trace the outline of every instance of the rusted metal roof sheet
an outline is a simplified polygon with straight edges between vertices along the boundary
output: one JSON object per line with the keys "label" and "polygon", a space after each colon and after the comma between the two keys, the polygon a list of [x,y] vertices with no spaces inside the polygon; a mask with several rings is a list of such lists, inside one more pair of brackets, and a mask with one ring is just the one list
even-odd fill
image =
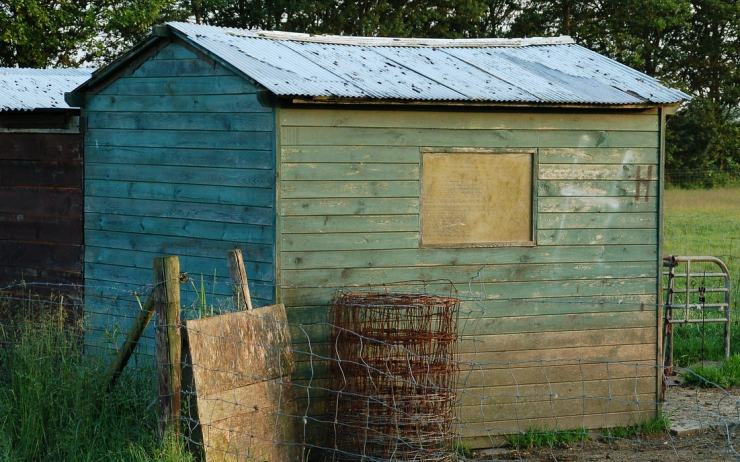
{"label": "rusted metal roof sheet", "polygon": [[40,109],[69,109],[70,107],[64,100],[64,93],[70,91],[89,79],[93,69],[39,69],[17,68],[0,68],[0,111],[24,111]]}
{"label": "rusted metal roof sheet", "polygon": [[517,39],[409,39],[333,36],[245,30],[173,22],[166,24],[174,33],[239,70],[278,96],[295,97],[323,97],[400,100],[494,102],[549,104],[668,104],[688,99],[690,95],[664,86],[657,80],[576,44],[568,37]]}

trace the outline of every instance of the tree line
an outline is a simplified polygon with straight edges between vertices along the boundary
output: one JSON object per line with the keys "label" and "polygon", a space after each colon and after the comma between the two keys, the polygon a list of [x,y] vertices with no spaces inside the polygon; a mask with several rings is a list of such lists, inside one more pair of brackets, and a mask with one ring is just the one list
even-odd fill
{"label": "tree line", "polygon": [[0,65],[30,67],[100,65],[113,59],[148,34],[152,25],[170,20],[181,20],[221,26],[349,35],[459,38],[570,35],[579,43],[695,96],[669,119],[667,134],[667,175],[673,183],[710,186],[740,179],[740,97],[738,68],[740,53],[740,5],[734,0],[334,0],[1,0],[0,5]]}

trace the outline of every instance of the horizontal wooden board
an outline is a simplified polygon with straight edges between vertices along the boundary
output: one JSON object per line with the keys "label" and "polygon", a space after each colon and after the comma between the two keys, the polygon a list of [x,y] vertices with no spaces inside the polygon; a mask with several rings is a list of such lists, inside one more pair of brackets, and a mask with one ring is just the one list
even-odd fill
{"label": "horizontal wooden board", "polygon": [[0,191],[0,213],[6,214],[10,213],[60,217],[81,216],[83,200],[80,190],[21,188],[8,188],[2,187]]}
{"label": "horizontal wooden board", "polygon": [[597,228],[614,230],[624,228],[641,229],[639,228],[652,229],[657,228],[657,213],[652,212],[636,213],[619,213],[598,212],[594,213],[541,213],[537,215],[537,226],[539,230],[551,230],[589,228]]}
{"label": "horizontal wooden board", "polygon": [[337,233],[315,234],[283,234],[280,241],[282,251],[357,250],[400,249],[418,247],[419,237],[419,232],[388,232],[384,233]]}
{"label": "horizontal wooden board", "polygon": [[145,96],[180,95],[227,94],[247,94],[255,92],[255,86],[240,76],[231,75],[229,76],[188,76],[166,77],[121,77],[98,93],[108,95]]}
{"label": "horizontal wooden board", "polygon": [[543,197],[538,199],[538,211],[547,213],[566,212],[576,213],[583,212],[655,212],[657,208],[656,198],[652,197],[644,199],[637,199],[630,197],[569,197],[565,198],[555,197]]}
{"label": "horizontal wooden board", "polygon": [[657,180],[657,168],[652,165],[628,164],[623,165],[583,164],[539,164],[538,174],[539,180]]}
{"label": "horizontal wooden board", "polygon": [[74,272],[81,272],[81,244],[70,244],[29,242],[6,240],[0,240],[0,255],[2,255],[2,266],[12,268],[33,268],[41,270],[50,270]]}
{"label": "horizontal wooden board", "polygon": [[650,261],[655,262],[658,257],[655,246],[647,245],[609,246],[596,245],[588,246],[505,247],[482,249],[431,249],[417,248],[367,251],[353,248],[342,252],[302,251],[288,251],[284,248],[281,257],[281,267],[285,269],[294,269],[390,267],[449,265],[469,265],[510,264],[532,262],[543,263],[566,262]]}
{"label": "horizontal wooden board", "polygon": [[281,221],[281,226],[284,233],[293,234],[304,234],[334,232],[366,232],[370,230],[374,232],[407,231],[415,232],[419,230],[419,216],[414,214],[406,215],[337,215],[315,216],[282,216]]}
{"label": "horizontal wooden board", "polygon": [[[458,333],[461,337],[458,346],[458,352],[472,358],[473,354],[485,354],[492,352],[517,351],[539,349],[545,350],[549,349],[645,343],[655,341],[657,329],[657,314],[655,310],[640,311],[602,312],[526,316],[468,317],[462,314],[458,323]],[[294,319],[290,316],[292,334],[297,345],[303,345],[299,348],[304,350],[309,342],[313,353],[328,357],[332,356],[327,343],[332,328],[331,324],[294,324]],[[476,359],[471,362],[465,367],[477,367]],[[571,343],[568,339],[569,334],[573,338]]]}
{"label": "horizontal wooden board", "polygon": [[[244,131],[249,132],[274,131],[274,119],[271,113],[231,113],[190,112],[186,113],[172,112],[106,112],[86,111],[87,129],[116,129],[139,130],[211,130],[220,132],[229,131]],[[214,133],[216,137],[222,133]]]}
{"label": "horizontal wooden board", "polygon": [[582,428],[591,429],[631,426],[655,417],[657,411],[653,409],[637,411],[601,413],[597,414],[568,416],[553,418],[548,417],[497,421],[478,423],[461,424],[457,434],[467,442],[469,438],[473,437],[477,439],[466,443],[473,447],[490,447],[491,443],[490,437],[523,432],[531,428],[540,428],[544,431],[553,430],[569,430]]}
{"label": "horizontal wooden board", "polygon": [[[152,278],[152,268],[140,268],[129,266],[121,266],[109,264],[86,262],[84,266],[85,277],[101,281],[120,282],[137,281],[141,284],[147,284]],[[193,268],[189,274],[195,278],[196,283],[200,283],[200,275],[204,275],[204,282],[214,284],[219,288],[213,289],[214,293],[226,296],[232,295],[231,282],[226,261],[220,268],[209,266],[198,268]],[[250,289],[255,298],[268,299],[272,298],[273,284],[269,281],[263,281],[251,280]]]}
{"label": "horizontal wooden board", "polygon": [[631,196],[636,198],[643,198],[657,195],[657,181],[639,182],[632,180],[606,180],[542,180],[537,182],[538,195],[541,197],[548,196],[608,196],[606,197]]}
{"label": "horizontal wooden board", "polygon": [[312,269],[294,270],[282,269],[283,288],[294,287],[337,287],[362,286],[391,283],[404,280],[432,281],[437,280],[449,280],[455,283],[508,282],[538,280],[556,280],[589,279],[604,277],[624,278],[633,277],[651,277],[655,272],[655,261],[623,263],[612,262],[604,263],[573,263],[543,264],[521,263],[506,265],[466,265],[419,267],[391,267],[330,269]]}
{"label": "horizontal wooden board", "polygon": [[217,64],[201,59],[151,59],[144,62],[133,72],[132,76],[137,77],[171,77],[194,76],[215,76],[232,75],[234,73]]}
{"label": "horizontal wooden board", "polygon": [[331,180],[347,181],[354,180],[368,181],[377,180],[396,180],[419,181],[419,164],[392,164],[336,163],[329,164],[317,163],[282,163],[281,168],[281,177],[283,181],[300,180],[320,181]]}
{"label": "horizontal wooden board", "polygon": [[180,43],[173,42],[158,50],[151,58],[154,60],[167,60],[180,59],[189,60],[198,59],[199,57],[194,51]]}
{"label": "horizontal wooden board", "polygon": [[110,146],[180,148],[214,148],[218,149],[227,146],[232,149],[246,149],[267,150],[271,148],[273,144],[272,133],[263,131],[228,131],[220,132],[216,137],[212,132],[201,130],[189,130],[185,131],[173,130],[148,130],[144,131],[129,129],[91,129],[86,132],[85,140],[86,144]]}
{"label": "horizontal wooden board", "polygon": [[[154,259],[161,255],[157,253],[100,247],[96,247],[88,245],[85,250],[85,263],[99,263],[148,269],[152,268]],[[227,253],[221,255],[214,255],[210,257],[179,256],[181,270],[186,273],[222,276],[226,276],[224,272]],[[253,280],[269,282],[274,280],[274,267],[271,263],[246,261],[245,265],[249,280]]]}
{"label": "horizontal wooden board", "polygon": [[210,240],[216,239],[233,242],[238,242],[245,246],[249,246],[253,244],[270,244],[274,242],[274,228],[270,225],[254,225],[238,223],[228,223],[221,221],[208,221],[154,217],[145,217],[92,212],[85,215],[85,230],[111,231],[131,233],[205,239]]}
{"label": "horizontal wooden board", "polygon": [[166,95],[158,96],[154,95],[142,96],[111,95],[99,94],[89,100],[85,109],[92,111],[141,112],[171,112],[190,113],[194,112],[225,113],[236,113],[271,112],[271,108],[263,106],[254,94],[222,95]]}
{"label": "horizontal wooden board", "polygon": [[522,367],[512,367],[503,371],[498,368],[489,370],[473,366],[465,368],[459,373],[458,387],[464,389],[475,387],[508,387],[520,385],[534,385],[546,383],[564,383],[649,377],[654,379],[656,370],[659,366],[652,360],[621,362],[617,361],[605,362],[591,362],[584,360],[569,364],[533,364]]}
{"label": "horizontal wooden board", "polygon": [[[475,300],[461,300],[459,311],[460,324],[474,323],[483,318],[538,316],[547,315],[631,312],[656,312],[657,308],[655,295],[616,295],[612,296],[578,296],[558,298],[538,299],[492,300],[479,301]],[[330,314],[328,304],[323,306],[293,306],[289,311],[289,319],[292,325],[326,324],[330,323]]]}
{"label": "horizontal wooden board", "polygon": [[148,169],[152,166],[191,167],[241,169],[274,169],[274,156],[271,150],[259,150],[247,149],[241,150],[221,149],[183,148],[140,147],[99,146],[87,145],[85,154],[87,163],[126,164],[137,164],[144,170]]}
{"label": "horizontal wooden board", "polygon": [[186,202],[263,207],[272,207],[274,200],[274,191],[270,188],[256,188],[216,185],[200,185],[181,183],[167,183],[136,181],[116,181],[88,179],[85,183],[85,192],[88,197],[106,197],[157,200],[179,202]]}
{"label": "horizontal wooden board", "polygon": [[541,230],[537,232],[537,241],[538,245],[584,245],[607,244],[619,244],[623,245],[636,244],[657,244],[657,230],[653,229],[607,229],[576,229],[554,230]]}
{"label": "horizontal wooden board", "polygon": [[385,197],[407,197],[418,198],[420,194],[420,185],[418,181],[283,181],[280,185],[280,196],[285,199],[298,198],[349,198],[358,197],[362,198]]}
{"label": "horizontal wooden board", "polygon": [[[87,231],[86,236],[86,245],[114,248],[128,250],[139,250],[160,254],[201,256],[208,257],[214,255],[223,255],[228,251],[245,243],[214,239],[192,238],[108,231]],[[263,244],[244,245],[243,250],[246,259],[259,262],[271,262],[273,258],[272,246]]]}
{"label": "horizontal wooden board", "polygon": [[416,128],[315,127],[283,127],[281,131],[281,146],[310,145],[355,145],[360,144],[378,146],[431,146],[447,147],[451,146],[474,147],[658,147],[658,132],[629,131],[613,132],[598,130],[488,130],[420,129]]}
{"label": "horizontal wooden board", "polygon": [[216,168],[208,166],[178,166],[162,165],[151,167],[129,164],[125,165],[87,162],[85,166],[85,180],[91,180],[95,179],[104,180],[143,182],[169,182],[177,184],[192,184],[264,188],[271,188],[274,182],[274,173],[269,170],[256,169]]}
{"label": "horizontal wooden board", "polygon": [[4,148],[0,152],[0,160],[40,161],[45,162],[52,161],[68,163],[80,162],[82,158],[82,136],[76,133],[66,134],[56,133],[52,134],[38,133],[0,133],[0,142]]}
{"label": "horizontal wooden board", "polygon": [[659,150],[655,148],[587,148],[588,147],[568,148],[542,147],[538,152],[539,155],[538,160],[540,164],[558,163],[565,164],[618,164],[622,165],[629,164],[658,164],[659,160]]}
{"label": "horizontal wooden board", "polygon": [[409,198],[399,198],[348,198],[326,199],[281,199],[280,204],[280,213],[285,216],[308,215],[328,216],[335,215],[362,215],[407,214],[419,212],[420,201],[417,197]]}
{"label": "horizontal wooden board", "polygon": [[471,130],[490,129],[507,129],[572,130],[575,126],[585,130],[625,130],[658,132],[658,114],[612,113],[580,113],[559,111],[551,113],[531,112],[488,112],[424,111],[420,110],[408,111],[398,111],[358,109],[327,110],[305,109],[289,109],[280,112],[280,123],[285,126],[326,127],[369,127],[392,128],[398,127]]}
{"label": "horizontal wooden board", "polygon": [[43,162],[35,161],[3,160],[0,172],[0,185],[4,188],[66,189],[80,191],[82,178],[82,164],[77,162],[71,163]]}
{"label": "horizontal wooden board", "polygon": [[[487,283],[480,283],[455,289],[451,284],[439,282],[399,282],[382,286],[383,290],[415,293],[424,288],[431,294],[452,294],[466,300],[474,300],[482,302],[486,300],[532,299],[558,297],[617,295],[654,295],[656,288],[656,278],[630,278],[626,279],[605,278],[587,280]],[[328,306],[336,292],[336,288],[286,288],[281,288],[282,302],[289,306],[306,306],[319,305]]]}
{"label": "horizontal wooden board", "polygon": [[13,240],[25,242],[38,242],[82,245],[82,216],[64,215],[56,217],[46,216],[38,216],[8,212],[9,213],[0,213],[0,240]]}
{"label": "horizontal wooden board", "polygon": [[215,204],[207,204],[188,202],[178,202],[87,196],[85,203],[85,213],[104,213],[126,215],[138,214],[140,216],[146,216],[209,221],[220,221],[232,223],[243,223],[257,225],[271,225],[274,220],[274,213],[272,208]]}
{"label": "horizontal wooden board", "polygon": [[351,145],[347,146],[281,146],[281,160],[286,163],[408,163],[418,163],[420,159],[420,151],[418,147],[383,146],[382,148],[375,146]]}
{"label": "horizontal wooden board", "polygon": [[[656,345],[652,344],[634,344],[600,345],[589,347],[562,347],[558,348],[466,353],[456,354],[456,360],[462,367],[473,367],[484,372],[488,376],[510,374],[513,369],[538,369],[544,371],[556,366],[577,366],[585,364],[609,364],[609,370],[612,365],[658,363]],[[486,383],[479,387],[465,386],[465,398],[470,402],[479,403],[481,399],[504,395],[510,398],[509,402],[514,401],[517,386],[526,386],[532,389],[545,389],[550,385],[557,383],[564,387],[582,386],[584,380],[579,376],[554,378],[550,381],[545,377],[528,385],[514,384],[492,386]],[[314,354],[308,346],[298,345],[293,349],[296,362],[295,381],[321,380],[329,377],[328,361],[330,357]],[[655,391],[655,374],[640,373],[635,376],[629,375],[622,379],[609,375],[596,377],[594,381],[602,382],[604,386],[616,381],[640,380],[644,386],[652,382],[652,389],[643,390],[643,392]],[[532,401],[541,401],[532,396]],[[582,395],[579,390],[575,396]],[[459,380],[465,380],[463,375]]]}

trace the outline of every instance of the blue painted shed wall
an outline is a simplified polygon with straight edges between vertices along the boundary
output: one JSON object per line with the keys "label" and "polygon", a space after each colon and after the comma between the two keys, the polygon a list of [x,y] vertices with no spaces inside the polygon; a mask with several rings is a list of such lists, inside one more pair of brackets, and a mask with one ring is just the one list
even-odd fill
{"label": "blue painted shed wall", "polygon": [[[225,252],[235,247],[243,248],[254,304],[258,306],[274,303],[275,180],[274,111],[258,102],[255,85],[183,45],[174,42],[158,50],[134,68],[128,70],[98,92],[88,96],[84,111],[87,127],[85,138],[85,269],[87,319],[90,323],[86,343],[94,347],[111,345],[111,338],[120,343],[122,337],[109,335],[118,328],[123,336],[139,311],[132,290],[146,295],[152,280],[152,258],[162,254],[180,255],[181,270],[188,273],[198,290],[203,282],[208,292],[208,302],[219,306],[231,292]],[[191,305],[197,297],[192,284],[183,284],[183,305]],[[153,344],[148,340],[140,352],[150,352]]]}

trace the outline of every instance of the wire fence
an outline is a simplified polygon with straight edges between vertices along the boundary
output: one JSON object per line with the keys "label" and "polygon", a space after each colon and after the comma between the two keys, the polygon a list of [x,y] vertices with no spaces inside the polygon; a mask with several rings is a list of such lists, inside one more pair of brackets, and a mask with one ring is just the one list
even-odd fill
{"label": "wire fence", "polygon": [[[671,458],[693,460],[701,450],[704,460],[740,458],[736,427],[740,421],[740,402],[737,391],[702,378],[705,387],[669,386],[663,395],[663,366],[655,354],[659,336],[655,319],[659,311],[654,297],[601,295],[543,299],[501,298],[474,280],[460,286],[444,281],[409,281],[357,289],[364,296],[402,292],[407,297],[438,297],[455,299],[455,310],[407,313],[398,320],[399,311],[388,309],[344,319],[327,304],[310,308],[310,316],[289,308],[286,319],[262,316],[255,325],[235,329],[231,319],[207,329],[189,320],[215,320],[238,311],[227,286],[214,290],[184,280],[183,328],[192,350],[198,338],[205,356],[184,355],[182,434],[192,452],[230,460],[513,460],[545,457],[555,460],[598,458],[608,451],[617,461]],[[79,339],[88,355],[110,357],[120,348],[154,284],[73,285],[34,283],[0,288],[4,344],[13,343],[13,327],[39,321],[50,313],[66,312],[62,326]],[[155,326],[151,324],[140,339],[131,369],[145,370],[153,377]],[[491,314],[491,302],[514,311],[523,306],[540,307],[507,328],[494,328],[505,321]],[[633,313],[634,318],[604,329],[587,323],[593,313]],[[571,322],[554,331],[537,315],[548,311],[566,313]],[[702,371],[677,367],[680,377],[699,377]],[[289,333],[289,342],[277,332]],[[363,301],[365,308],[379,305]],[[416,306],[406,300],[401,306]]]}

